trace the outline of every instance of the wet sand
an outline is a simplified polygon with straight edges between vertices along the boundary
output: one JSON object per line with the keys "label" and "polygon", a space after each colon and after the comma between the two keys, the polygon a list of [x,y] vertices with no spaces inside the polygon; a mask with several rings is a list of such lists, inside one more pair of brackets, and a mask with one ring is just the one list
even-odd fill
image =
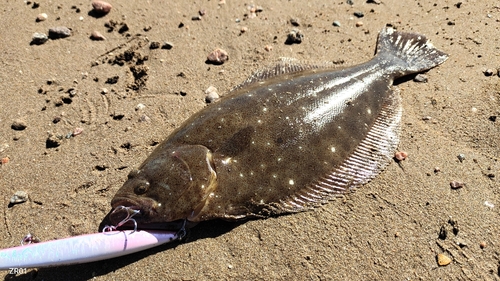
{"label": "wet sand", "polygon": [[[381,5],[355,0],[353,6],[341,1],[285,1],[273,0],[253,3],[263,8],[254,17],[244,1],[158,1],[109,1],[114,6],[108,15],[98,18],[92,16],[90,1],[57,0],[36,2],[10,1],[2,3],[0,14],[2,50],[0,54],[0,157],[9,161],[0,166],[0,191],[3,195],[0,248],[18,246],[20,239],[30,232],[44,241],[97,231],[102,220],[110,210],[110,201],[131,170],[139,165],[157,144],[192,114],[206,106],[204,90],[213,85],[222,96],[252,73],[274,63],[282,56],[310,62],[336,62],[341,68],[364,62],[372,58],[378,33],[387,23],[402,31],[413,31],[427,35],[436,47],[450,54],[448,61],[427,73],[428,83],[401,81],[397,84],[403,99],[403,126],[399,149],[408,152],[409,158],[399,164],[393,161],[380,176],[355,192],[309,212],[239,223],[215,221],[202,223],[192,229],[185,240],[128,256],[89,264],[34,270],[15,276],[1,273],[8,280],[122,280],[126,279],[207,280],[499,280],[500,164],[500,126],[496,116],[500,115],[500,79],[497,75],[500,9],[496,1],[382,1]],[[40,45],[30,45],[32,34],[64,25],[73,31],[70,37],[47,41]],[[215,47],[228,51],[229,60],[221,65],[206,65],[206,57]],[[301,44],[285,45],[287,34],[293,29],[300,29],[305,36]],[[28,202],[9,206],[10,197],[19,189],[29,194]],[[444,254],[453,260],[446,266],[437,266],[436,254]],[[174,47],[150,49],[151,42],[170,42]],[[94,42],[89,37],[95,29],[108,39]],[[464,188],[451,189],[450,181],[464,182]],[[16,131],[11,127],[16,120],[27,127]],[[49,15],[46,21],[34,21],[40,12]],[[202,8],[207,13],[199,20],[193,20]],[[483,74],[488,68],[496,72],[489,76]],[[83,129],[83,133],[72,136],[77,128]],[[363,18],[355,17],[354,12],[363,12]],[[297,20],[300,26],[292,26],[291,19]],[[342,26],[332,26],[337,20]]]}

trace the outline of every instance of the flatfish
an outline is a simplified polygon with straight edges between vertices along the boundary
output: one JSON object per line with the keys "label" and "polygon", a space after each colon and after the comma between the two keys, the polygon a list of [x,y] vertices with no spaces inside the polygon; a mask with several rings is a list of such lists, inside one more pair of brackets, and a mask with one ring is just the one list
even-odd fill
{"label": "flatfish", "polygon": [[[395,78],[424,71],[443,63],[449,57],[445,53],[436,49],[424,35],[396,31],[386,27],[379,34],[375,58],[365,63],[341,70],[329,67],[298,64],[285,59],[275,66],[256,73],[218,102],[207,107],[191,117],[165,139],[138,168],[130,172],[127,180],[111,201],[112,207],[124,206],[140,212],[134,217],[140,227],[161,227],[166,223],[182,220],[194,223],[212,219],[236,220],[246,218],[259,218],[311,209],[370,181],[388,165],[398,144],[402,111],[400,95],[392,86]],[[123,217],[117,214],[110,216],[111,222],[118,223]]]}

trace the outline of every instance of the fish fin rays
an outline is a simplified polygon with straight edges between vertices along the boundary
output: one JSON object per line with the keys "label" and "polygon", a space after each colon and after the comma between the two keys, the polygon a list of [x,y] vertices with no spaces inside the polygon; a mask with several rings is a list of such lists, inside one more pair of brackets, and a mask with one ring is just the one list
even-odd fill
{"label": "fish fin rays", "polygon": [[401,99],[398,91],[396,88],[393,94],[384,104],[378,117],[364,140],[360,143],[349,157],[323,177],[316,180],[304,188],[282,200],[275,205],[276,209],[280,212],[298,212],[313,208],[343,194],[348,193],[365,184],[375,177],[390,163],[399,142],[399,135],[402,112]]}
{"label": "fish fin rays", "polygon": [[273,78],[291,74],[298,73],[306,71],[312,71],[316,69],[331,69],[335,68],[335,64],[327,62],[318,64],[311,64],[303,62],[293,58],[285,57],[280,57],[275,65],[259,70],[254,73],[250,76],[242,83],[234,87],[231,92],[244,87],[258,82],[262,82]]}
{"label": "fish fin rays", "polygon": [[386,68],[392,72],[398,74],[397,77],[424,71],[434,67],[444,62],[448,58],[447,54],[435,48],[429,40],[424,36],[420,34],[407,32],[398,32],[391,28],[384,28],[379,34],[377,45],[377,56],[384,63],[391,66]]}

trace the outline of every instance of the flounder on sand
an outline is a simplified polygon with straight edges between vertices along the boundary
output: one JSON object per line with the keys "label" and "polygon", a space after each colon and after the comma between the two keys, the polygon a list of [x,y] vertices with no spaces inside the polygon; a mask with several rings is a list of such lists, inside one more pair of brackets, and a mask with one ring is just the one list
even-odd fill
{"label": "flounder on sand", "polygon": [[[427,70],[444,62],[448,56],[435,48],[424,35],[396,31],[387,27],[379,33],[376,56],[368,62],[341,70],[322,66],[300,65],[286,60],[276,66],[256,73],[218,102],[205,108],[190,118],[155,149],[139,168],[130,172],[128,179],[112,200],[112,207],[124,206],[141,212],[134,218],[140,228],[164,228],[169,222],[180,221],[197,222],[213,219],[235,220],[245,218],[265,217],[310,209],[366,183],[377,175],[388,165],[398,144],[402,110],[399,92],[392,89],[393,79]],[[111,222],[118,224],[124,217],[118,211],[110,216]]]}

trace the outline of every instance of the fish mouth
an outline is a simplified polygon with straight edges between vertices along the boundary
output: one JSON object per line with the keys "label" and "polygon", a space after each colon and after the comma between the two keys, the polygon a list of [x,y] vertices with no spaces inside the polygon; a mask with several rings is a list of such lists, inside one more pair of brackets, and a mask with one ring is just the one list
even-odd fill
{"label": "fish mouth", "polygon": [[110,220],[113,225],[117,225],[124,220],[128,218],[132,218],[128,222],[122,225],[130,225],[134,226],[134,220],[137,224],[137,225],[146,223],[153,217],[157,214],[155,207],[157,205],[155,201],[150,199],[142,199],[138,200],[134,198],[124,197],[116,197],[111,201],[113,210],[109,216]]}
{"label": "fish mouth", "polygon": [[[157,203],[155,200],[147,198],[116,197],[111,201],[113,210],[109,215],[109,219],[112,225],[116,226],[120,224],[119,229],[135,229],[139,230],[143,229],[154,230],[158,230],[177,231],[185,227],[192,227],[197,224],[184,220],[179,220],[167,222],[166,221],[162,222],[154,221],[154,217],[158,218],[158,213],[155,207]],[[130,219],[124,223],[121,222],[127,219],[128,217]],[[138,213],[133,212],[138,210]]]}

